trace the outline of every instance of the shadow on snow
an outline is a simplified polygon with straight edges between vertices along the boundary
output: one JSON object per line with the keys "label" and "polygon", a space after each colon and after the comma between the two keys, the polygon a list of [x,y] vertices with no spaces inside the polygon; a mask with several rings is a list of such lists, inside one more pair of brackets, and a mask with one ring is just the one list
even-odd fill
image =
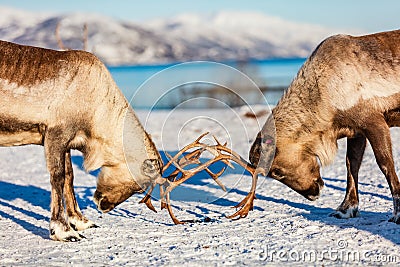
{"label": "shadow on snow", "polygon": [[[287,200],[257,194],[257,200],[278,203],[305,211],[297,214],[302,216],[308,220],[321,222],[327,225],[333,225],[342,228],[355,228],[375,234],[379,235],[395,243],[400,244],[400,238],[396,237],[400,235],[400,226],[390,223],[383,225],[388,228],[381,230],[378,225],[388,220],[390,216],[389,212],[384,213],[369,211],[361,211],[361,217],[345,220],[338,219],[328,216],[335,211],[333,208],[325,208],[317,207],[311,204],[299,203]],[[50,192],[41,188],[30,185],[18,185],[2,181],[0,181],[0,217],[11,220],[28,231],[47,239],[49,231],[22,219],[6,213],[4,210],[11,209],[15,212],[20,213],[37,220],[44,220],[49,221],[49,218],[25,208],[9,203],[16,199],[21,199],[50,212]],[[222,198],[216,198],[211,192],[200,189],[202,186],[213,187],[218,187],[211,178],[204,179],[209,176],[205,173],[200,173],[185,182],[185,187],[180,187],[174,190],[173,201],[193,201],[193,196],[202,196],[195,201],[211,203],[222,206],[232,206],[238,203]],[[79,192],[76,196],[79,205],[83,210],[89,207],[95,208],[95,204],[91,200],[94,187],[81,187],[77,186],[75,191]],[[215,211],[212,212],[203,206],[195,206],[202,214],[191,211],[187,211],[199,218],[204,218],[205,214],[213,213],[215,217]],[[334,178],[324,178],[326,187],[345,192],[345,188],[328,184],[330,181],[340,181]],[[115,213],[112,213],[113,216],[120,216],[135,217],[136,214],[121,208],[122,212],[118,212],[118,206]],[[221,178],[227,174],[243,174],[246,172],[239,166],[235,165],[235,170],[227,169]],[[72,163],[81,169],[83,165],[83,156],[72,156]],[[369,192],[360,191],[360,195],[368,195],[381,198],[387,200],[391,200],[391,197]],[[247,195],[248,191],[242,190],[237,188],[229,189],[229,193],[235,193],[243,197]],[[215,172],[219,171],[224,165],[221,162],[213,165],[210,169]],[[165,153],[161,151],[162,159],[166,162]],[[250,174],[244,174],[245,179],[251,179]],[[96,171],[90,174],[96,176],[99,171]],[[255,209],[264,210],[256,206]],[[174,155],[177,152],[168,154]],[[244,218],[243,223],[247,223]],[[222,218],[224,214],[220,213]]]}

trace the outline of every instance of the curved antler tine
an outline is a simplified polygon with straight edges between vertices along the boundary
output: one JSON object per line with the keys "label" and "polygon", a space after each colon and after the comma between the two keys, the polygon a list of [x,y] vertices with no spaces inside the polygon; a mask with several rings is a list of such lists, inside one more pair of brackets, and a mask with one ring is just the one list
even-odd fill
{"label": "curved antler tine", "polygon": [[157,211],[153,205],[151,201],[151,197],[150,195],[146,195],[139,203],[145,203],[148,208],[154,212],[157,213]]}
{"label": "curved antler tine", "polygon": [[167,179],[170,181],[176,181],[178,176],[180,172],[180,170],[176,169],[169,175],[168,175]]}
{"label": "curved antler tine", "polygon": [[214,134],[213,137],[215,141],[217,144],[217,146],[223,146],[223,147],[227,146],[227,142],[226,142],[222,145],[216,137]]}
{"label": "curved antler tine", "polygon": [[237,208],[242,207],[238,211],[231,215],[227,216],[226,217],[230,219],[238,219],[247,217],[248,213],[253,210],[253,204],[255,197],[255,192],[249,192],[249,193],[239,204],[234,207]]}
{"label": "curved antler tine", "polygon": [[167,170],[170,165],[174,163],[175,157],[177,158],[176,156],[174,157],[172,157],[169,153],[165,151],[165,153],[164,151],[166,157],[167,157],[169,161],[168,160],[167,164],[164,165],[162,169],[162,173],[163,173]]}
{"label": "curved antler tine", "polygon": [[252,185],[250,191],[246,197],[238,204],[234,207],[237,208],[241,207],[240,210],[229,216],[227,216],[227,218],[232,219],[238,219],[247,217],[249,211],[253,210],[253,203],[255,198],[256,198],[255,194],[256,186],[257,186],[258,174],[264,174],[265,176],[265,170],[262,168],[258,168],[254,170],[253,169],[252,178]]}
{"label": "curved antler tine", "polygon": [[[249,193],[242,201],[233,207],[231,208],[241,208],[245,206],[247,202],[251,201],[248,199],[251,197]],[[253,198],[256,199],[256,197],[254,194]]]}
{"label": "curved antler tine", "polygon": [[172,210],[172,208],[170,202],[170,192],[167,192],[166,195],[166,207],[172,220],[173,220],[174,224],[183,224],[185,223],[181,221],[177,219],[177,218],[174,214]]}
{"label": "curved antler tine", "polygon": [[143,203],[146,204],[147,207],[151,210],[157,213],[157,211],[152,204],[151,199],[151,194],[154,188],[154,183],[152,186],[151,184],[151,188],[148,191],[146,195],[139,201],[139,203]]}
{"label": "curved antler tine", "polygon": [[201,164],[200,160],[199,159],[200,155],[203,153],[204,149],[205,148],[199,148],[185,155],[180,159],[179,158],[178,164],[181,166],[186,166],[192,164]]}
{"label": "curved antler tine", "polygon": [[210,170],[207,167],[205,170],[213,179],[221,188],[222,190],[226,192],[227,191],[225,186],[224,185],[218,178],[226,169],[226,167],[225,167],[218,172],[219,173],[214,173]]}
{"label": "curved antler tine", "polygon": [[173,157],[166,152],[165,151],[165,155],[169,158],[169,161],[164,165],[162,169],[162,173],[164,173],[168,168],[171,164],[177,163],[177,159],[181,156],[187,151],[195,147],[199,147],[199,146],[203,147],[204,145],[200,143],[200,141],[203,137],[209,133],[210,132],[206,132],[201,135],[193,142],[182,149]]}
{"label": "curved antler tine", "polygon": [[174,159],[173,158],[169,153],[165,151],[164,154],[165,152],[166,157],[170,160]]}
{"label": "curved antler tine", "polygon": [[217,144],[217,145],[221,146],[222,145],[216,137],[217,136],[213,135],[213,138]]}
{"label": "curved antler tine", "polygon": [[200,140],[205,136],[209,134],[209,132],[206,132],[202,134],[192,143],[199,143]]}
{"label": "curved antler tine", "polygon": [[221,161],[232,169],[235,169],[234,165],[230,162],[228,161],[230,160],[221,160]]}
{"label": "curved antler tine", "polygon": [[173,157],[166,152],[165,151],[166,156],[171,160],[167,163],[172,163],[170,164],[174,165],[175,168],[182,172],[184,171],[182,167],[174,160],[173,161]]}
{"label": "curved antler tine", "polygon": [[161,185],[160,186],[160,198],[161,202],[160,207],[161,205],[161,210],[165,209],[166,207],[166,203],[165,190],[165,186],[166,188],[165,184]]}

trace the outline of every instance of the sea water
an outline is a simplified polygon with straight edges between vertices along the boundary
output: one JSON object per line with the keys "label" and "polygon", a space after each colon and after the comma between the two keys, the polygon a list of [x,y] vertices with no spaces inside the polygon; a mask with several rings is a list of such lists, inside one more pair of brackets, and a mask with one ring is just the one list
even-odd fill
{"label": "sea water", "polygon": [[[206,62],[198,62],[155,65],[125,66],[117,66],[109,67],[110,72],[118,85],[128,100],[133,100],[132,105],[136,108],[173,108],[190,99],[198,98],[198,101],[191,101],[189,108],[210,108],[215,107],[215,101],[209,101],[216,99],[231,106],[247,104],[257,104],[258,98],[248,101],[253,103],[244,103],[239,99],[231,96],[232,92],[231,87],[238,86],[239,82],[238,77],[247,77],[261,90],[268,104],[275,105],[291,82],[304,62],[304,58],[297,59],[274,59],[258,61],[244,61],[220,63]],[[254,94],[254,89],[250,90],[251,85],[247,82],[246,86],[239,94]],[[233,68],[244,75],[233,74],[228,68]]]}

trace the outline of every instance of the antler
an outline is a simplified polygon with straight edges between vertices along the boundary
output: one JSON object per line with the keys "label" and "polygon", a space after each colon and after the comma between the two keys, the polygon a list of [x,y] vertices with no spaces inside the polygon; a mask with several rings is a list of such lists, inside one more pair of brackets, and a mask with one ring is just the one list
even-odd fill
{"label": "antler", "polygon": [[[234,168],[230,161],[234,162],[245,168],[248,172],[252,174],[252,186],[248,195],[234,208],[240,208],[237,212],[227,217],[231,219],[238,219],[246,217],[249,211],[253,209],[253,202],[255,198],[255,192],[259,173],[264,173],[264,169],[256,168],[246,161],[238,154],[228,148],[226,143],[222,145],[214,135],[215,145],[208,145],[200,142],[202,138],[208,134],[208,131],[199,137],[193,142],[183,148],[173,157],[166,153],[169,160],[164,166],[161,173],[164,175],[167,169],[172,165],[176,168],[167,176],[156,180],[140,203],[145,203],[149,209],[156,211],[151,202],[151,194],[156,184],[160,184],[161,209],[166,208],[175,224],[182,224],[183,222],[177,219],[173,213],[170,202],[170,194],[172,190],[198,173],[205,170],[224,191],[226,191],[225,187],[218,178],[225,171],[228,166]],[[217,173],[212,172],[208,167],[217,162],[222,162],[226,165]],[[210,159],[201,164],[200,157],[206,150],[214,156]],[[198,165],[190,169],[184,169],[190,165]],[[187,152],[193,149],[195,150]]]}

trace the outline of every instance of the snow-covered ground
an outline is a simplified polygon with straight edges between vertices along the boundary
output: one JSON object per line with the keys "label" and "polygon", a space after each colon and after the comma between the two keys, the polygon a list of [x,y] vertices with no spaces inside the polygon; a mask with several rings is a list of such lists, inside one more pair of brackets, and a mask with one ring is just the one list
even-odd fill
{"label": "snow-covered ground", "polygon": [[[133,196],[108,214],[99,213],[91,199],[96,185],[96,177],[81,170],[82,158],[78,152],[73,154],[76,196],[83,213],[101,227],[82,232],[87,238],[77,243],[66,243],[51,241],[48,236],[50,191],[49,176],[46,170],[43,148],[39,146],[0,148],[0,265],[59,266],[69,265],[88,266],[135,266],[160,265],[177,266],[258,265],[272,264],[280,266],[284,263],[326,266],[340,264],[348,265],[365,263],[371,265],[400,262],[400,226],[389,222],[392,210],[392,201],[386,181],[376,164],[369,146],[360,171],[360,199],[361,216],[353,219],[341,220],[329,216],[343,199],[346,187],[345,168],[345,141],[341,139],[335,163],[323,170],[325,185],[321,198],[312,203],[273,179],[260,178],[254,210],[247,218],[236,221],[227,220],[224,216],[233,212],[230,207],[244,197],[250,186],[250,177],[237,168],[224,174],[221,180],[228,186],[230,192],[226,195],[209,179],[195,179],[175,190],[172,197],[175,213],[179,219],[194,219],[211,218],[211,222],[201,222],[174,226],[166,211],[153,213],[142,204],[137,204],[143,195]],[[192,141],[203,132],[209,131],[231,144],[233,149],[246,158],[248,151],[258,129],[256,121],[245,116],[246,108],[232,110],[192,110],[154,111],[148,119],[146,112],[137,112],[141,120],[161,151],[173,152]],[[393,129],[392,134],[398,174],[400,163],[399,143],[400,131]]]}

